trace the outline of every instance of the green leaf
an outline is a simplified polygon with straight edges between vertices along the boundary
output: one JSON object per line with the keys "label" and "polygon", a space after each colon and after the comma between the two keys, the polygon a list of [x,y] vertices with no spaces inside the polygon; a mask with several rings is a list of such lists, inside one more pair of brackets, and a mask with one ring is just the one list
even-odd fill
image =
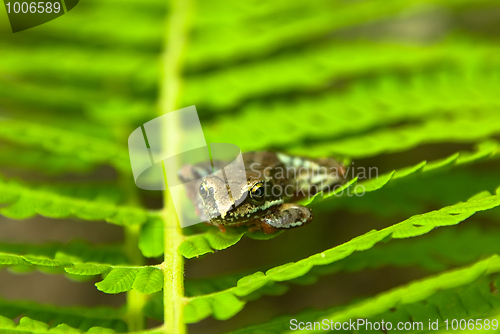
{"label": "green leaf", "polygon": [[[83,333],[79,330],[73,328],[64,324],[59,325],[53,328],[48,329],[48,324],[25,317],[21,318],[17,327],[14,322],[7,318],[0,316],[0,330],[6,333],[33,334],[58,333],[68,333],[72,334]],[[107,328],[97,327],[92,327],[85,333],[94,334],[110,334],[115,333],[115,331]]]}
{"label": "green leaf", "polygon": [[187,323],[195,323],[211,315],[213,311],[209,302],[209,300],[203,299],[198,300],[194,300],[191,303],[187,304],[184,310],[184,321]]}
{"label": "green leaf", "polygon": [[[490,286],[498,281],[489,275],[500,272],[500,259],[497,254],[487,259],[479,262],[470,267],[456,270],[433,277],[414,282],[402,287],[391,290],[362,302],[351,305],[340,311],[331,314],[326,318],[336,321],[342,321],[354,318],[363,318],[386,315],[389,310],[394,307],[407,317],[411,317],[416,321],[424,321],[431,314],[436,314],[434,309],[438,309],[440,320],[451,319],[450,317],[461,317],[467,319],[478,317],[495,315],[500,308],[500,298],[497,293],[492,293]],[[412,305],[425,300],[431,305],[422,309],[421,305]],[[451,297],[462,302],[450,304]],[[465,286],[462,290],[457,288]]]}
{"label": "green leaf", "polygon": [[[183,105],[196,105],[222,110],[237,106],[246,100],[277,92],[304,91],[313,91],[326,87],[337,79],[366,74],[372,72],[394,72],[398,70],[417,70],[435,67],[449,63],[466,63],[474,59],[485,59],[494,54],[494,46],[486,44],[478,45],[474,50],[462,51],[467,46],[459,42],[429,46],[413,46],[392,44],[351,42],[345,43],[335,41],[331,43],[325,43],[256,62],[235,66],[217,71],[190,77],[187,81],[184,96]],[[366,55],[362,51],[367,49],[372,50],[370,61],[366,61]],[[247,84],[234,86],[235,78]],[[215,92],[226,92],[226,94],[212,94]],[[308,59],[307,63],[303,63],[303,59]],[[321,67],[322,71],[317,71],[317,67]]]}
{"label": "green leaf", "polygon": [[27,317],[24,317],[20,319],[19,324],[17,327],[18,331],[20,329],[24,330],[33,331],[39,331],[41,332],[48,331],[48,325],[42,322],[31,319]]}
{"label": "green leaf", "polygon": [[133,268],[113,268],[105,278],[104,280],[95,284],[98,289],[99,290],[106,293],[114,294],[131,290],[133,286],[134,282],[139,271],[139,269]]}
{"label": "green leaf", "polygon": [[[421,4],[419,1],[404,1],[391,0],[383,2],[378,1],[347,3],[332,1],[320,1],[311,3],[304,1],[297,1],[282,3],[274,3],[256,8],[252,5],[219,3],[219,1],[207,3],[200,3],[193,23],[194,35],[192,39],[192,50],[187,56],[188,68],[203,69],[213,66],[219,67],[236,60],[259,60],[263,57],[275,54],[279,50],[295,49],[326,36],[330,36],[339,30],[346,30],[364,25],[369,26],[381,20],[394,20],[393,16],[401,15],[417,10]],[[471,7],[471,1],[457,1],[453,2],[435,1],[432,3],[438,6],[444,5],[452,11]],[[266,33],[257,35],[242,22],[258,22],[261,26],[266,27]],[[278,13],[283,14],[283,18],[277,21],[272,18]],[[475,6],[492,4],[492,1],[482,1]],[[214,42],[214,36],[218,36],[216,40],[225,47],[218,47],[219,44]],[[296,17],[294,13],[302,14]],[[359,62],[364,63],[360,58]]]}
{"label": "green leaf", "polygon": [[[62,156],[40,151],[35,149],[31,150],[26,148],[20,149],[14,146],[10,146],[5,143],[0,149],[0,164],[4,167],[31,170],[36,170],[51,175],[65,172],[86,173],[92,170],[93,164],[85,162],[75,157]],[[11,159],[15,154],[16,160]]]}
{"label": "green leaf", "polygon": [[478,112],[469,112],[464,115],[458,115],[451,119],[447,117],[434,118],[420,124],[401,126],[394,129],[383,129],[364,135],[313,145],[295,146],[290,152],[294,154],[308,154],[313,156],[338,155],[347,155],[351,157],[368,157],[383,153],[400,152],[414,147],[418,145],[443,142],[452,142],[473,143],[486,137],[500,133],[500,115],[494,111],[485,110]]}
{"label": "green leaf", "polygon": [[139,236],[139,247],[142,253],[146,257],[157,257],[162,255],[164,251],[164,238],[163,221],[158,217],[151,217],[141,228]]}
{"label": "green leaf", "polygon": [[113,223],[126,225],[133,224],[141,224],[145,222],[148,214],[145,210],[131,207],[119,206],[103,202],[83,200],[62,195],[44,190],[32,189],[12,181],[4,181],[0,180],[0,192],[5,192],[6,194],[0,198],[1,203],[9,205],[0,209],[0,213],[10,218],[17,219],[24,219],[39,214],[54,218],[63,218],[73,215],[79,218],[87,220],[106,220]]}
{"label": "green leaf", "polygon": [[119,245],[94,245],[84,241],[74,240],[66,244],[58,243],[34,244],[10,243],[0,243],[0,252],[16,255],[32,255],[41,256],[63,262],[92,262],[92,261],[114,265],[126,264],[130,263]]}
{"label": "green leaf", "polygon": [[[440,117],[455,120],[465,117],[469,119],[473,109],[483,110],[484,114],[494,117],[498,102],[494,87],[498,87],[498,81],[494,71],[466,68],[468,69],[440,68],[435,71],[418,71],[408,77],[395,74],[385,73],[372,80],[353,80],[352,84],[341,90],[335,90],[320,94],[297,96],[292,100],[285,98],[252,102],[243,106],[239,113],[223,114],[203,128],[210,142],[221,142],[230,134],[233,142],[244,150],[255,150],[266,149],[270,146],[284,150],[297,149],[297,143],[304,140],[309,140],[298,152],[310,156],[324,157],[327,153],[320,150],[306,150],[324,142],[338,141],[351,137],[353,141],[359,137],[366,138],[386,130],[403,129],[400,123],[423,123]],[[272,132],[260,128],[233,134],[234,124],[256,124],[263,119],[274,125]],[[409,136],[403,131],[398,131],[398,137],[393,144],[398,145],[397,140]],[[359,156],[351,149],[345,149],[347,156]],[[325,112],[325,110],[342,110],[343,112]],[[461,137],[468,135],[465,133],[456,133]],[[382,144],[375,142],[375,149]],[[317,123],[311,120],[322,120]],[[290,136],[290,129],[294,130]],[[332,139],[331,134],[336,134]]]}
{"label": "green leaf", "polygon": [[179,248],[179,252],[185,257],[189,259],[195,257],[209,253],[214,253],[203,233],[202,235],[198,235],[192,236],[187,237],[185,241],[183,241]]}
{"label": "green leaf", "polygon": [[[185,310],[185,315],[184,319],[186,323],[195,323],[210,315],[219,320],[226,320],[230,318],[240,311],[244,306],[244,302],[240,301],[236,296],[230,292],[225,292],[223,293],[214,294],[205,298],[199,298],[195,297],[191,299]],[[194,304],[189,306],[192,302]]]}
{"label": "green leaf", "polygon": [[[146,269],[148,273],[151,267],[139,267],[141,266],[130,267],[116,266],[107,264],[86,262],[88,263],[60,261],[49,258],[45,256],[35,255],[23,255],[0,253],[0,265],[11,266],[16,266],[31,267],[46,270],[50,268],[52,272],[59,273],[64,271],[69,274],[83,276],[92,276],[104,273],[111,269],[110,273],[113,273],[109,279],[107,275],[104,281],[95,284],[102,288],[104,292],[116,290],[118,292],[109,292],[112,293],[124,292],[119,290],[125,288],[129,291],[132,287],[137,272]],[[151,278],[151,283],[155,288],[157,285],[153,284],[158,278],[158,274],[152,270],[151,274],[156,278]],[[143,274],[142,278],[147,279]],[[139,285],[142,289],[146,288]],[[65,256],[64,259],[70,259]],[[130,275],[124,275],[128,273]]]}
{"label": "green leaf", "polygon": [[88,162],[97,163],[109,163],[113,165],[124,172],[129,173],[131,169],[127,151],[123,149],[123,147],[101,139],[83,135],[53,127],[17,120],[2,121],[2,131],[0,134],[0,138],[5,139],[20,145],[42,148],[52,153],[62,155],[73,156]]}
{"label": "green leaf", "polygon": [[72,267],[65,268],[65,271],[70,274],[87,276],[91,276],[101,274],[107,272],[110,268],[109,266],[87,263],[77,263]]}
{"label": "green leaf", "polygon": [[[455,270],[432,277],[419,280],[352,304],[344,306],[337,306],[323,310],[307,310],[295,315],[284,315],[270,321],[231,332],[235,334],[240,333],[292,333],[290,319],[297,319],[297,323],[303,322],[303,329],[308,322],[312,323],[326,319],[336,322],[341,322],[359,319],[363,319],[373,322],[391,322],[394,329],[398,322],[422,322],[425,330],[429,322],[438,320],[442,329],[445,319],[451,320],[457,317],[461,319],[484,319],[496,315],[500,307],[500,298],[497,293],[491,290],[491,286],[499,283],[497,278],[494,274],[500,272],[500,261],[497,254],[469,267]],[[368,332],[366,327],[362,326],[358,330],[362,333]],[[311,328],[308,332],[319,333],[320,332]],[[409,330],[408,333],[422,332]]]}
{"label": "green leaf", "polygon": [[207,232],[199,235],[189,236],[186,239],[180,246],[179,250],[184,257],[191,258],[208,253],[213,253],[212,249],[221,250],[230,247],[238,242],[246,232],[240,232],[236,229],[229,229],[224,233],[214,229],[212,229]]}
{"label": "green leaf", "polygon": [[21,256],[10,254],[0,253],[0,264],[3,265],[13,265],[30,264]]}
{"label": "green leaf", "polygon": [[69,326],[82,331],[86,331],[93,327],[106,327],[118,331],[126,331],[126,326],[122,319],[124,309],[115,309],[107,307],[96,307],[92,308],[76,307],[60,307],[49,305],[43,305],[32,302],[8,301],[0,299],[0,316],[11,319],[15,319],[21,315],[45,323],[50,323],[51,327],[55,327],[60,325]]}
{"label": "green leaf", "polygon": [[276,237],[282,233],[281,231],[271,234],[265,234],[260,231],[249,233],[247,227],[234,227],[226,230],[225,234],[217,229],[211,228],[204,233],[186,236],[185,239],[180,246],[179,250],[182,255],[187,258],[192,258],[209,253],[213,253],[216,250],[223,250],[237,243],[245,235],[253,239],[260,240],[268,240]]}
{"label": "green leaf", "polygon": [[[487,256],[500,253],[500,246],[498,242],[500,234],[495,231],[483,231],[475,225],[466,225],[459,229],[444,229],[421,237],[408,240],[395,240],[388,243],[380,243],[365,252],[356,252],[344,259],[328,265],[315,267],[305,275],[291,281],[297,284],[314,284],[318,277],[344,271],[352,272],[370,268],[397,267],[411,267],[418,266],[427,270],[438,271],[461,265],[471,263]],[[198,285],[204,284],[202,280]]]}
{"label": "green leaf", "polygon": [[141,293],[150,294],[159,291],[163,288],[163,274],[161,270],[157,268],[153,267],[140,268],[133,284],[133,289]]}
{"label": "green leaf", "polygon": [[[380,189],[391,183],[394,180],[402,179],[417,174],[432,172],[444,169],[450,166],[457,166],[474,162],[474,159],[483,159],[486,157],[497,157],[500,152],[500,147],[498,143],[494,141],[487,141],[477,145],[476,151],[472,153],[468,152],[462,152],[453,154],[446,158],[430,162],[424,161],[415,165],[392,171],[368,180],[357,182],[356,178],[344,185],[344,189],[349,187],[356,183],[354,193],[360,195]],[[319,193],[310,200],[303,203],[305,205],[312,203],[313,200],[318,201],[334,196],[330,193],[326,194]],[[338,190],[340,193],[343,189]],[[459,159],[463,156],[465,158]]]}

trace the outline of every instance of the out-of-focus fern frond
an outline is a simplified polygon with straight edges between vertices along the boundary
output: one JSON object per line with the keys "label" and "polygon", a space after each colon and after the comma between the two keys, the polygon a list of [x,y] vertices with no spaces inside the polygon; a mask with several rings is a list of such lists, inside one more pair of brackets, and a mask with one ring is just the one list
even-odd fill
{"label": "out-of-focus fern frond", "polygon": [[[323,140],[340,140],[344,137],[366,135],[368,131],[380,130],[384,127],[393,127],[404,122],[408,124],[425,122],[440,116],[455,118],[470,114],[472,110],[483,109],[491,110],[491,114],[495,114],[500,102],[495,87],[500,88],[500,81],[496,72],[475,70],[469,72],[459,71],[444,70],[411,74],[410,76],[385,75],[375,79],[356,81],[339,91],[329,91],[316,95],[253,103],[245,107],[237,113],[222,114],[203,128],[210,142],[222,142],[230,134],[233,141],[245,149],[252,150],[264,148],[270,145],[275,148],[286,148],[302,140],[311,141],[310,145]],[[234,132],[235,124],[256,124],[263,119],[274,127],[272,132],[267,126],[253,127],[251,131]]]}
{"label": "out-of-focus fern frond", "polygon": [[[155,54],[133,53],[127,53],[117,50],[109,50],[105,52],[97,50],[82,50],[81,48],[60,46],[32,47],[25,45],[21,46],[3,42],[0,46],[3,52],[3,57],[0,69],[5,76],[42,84],[46,82],[54,83],[60,82],[86,87],[91,85],[96,89],[107,88],[111,90],[117,90],[122,89],[131,93],[150,92],[156,90],[158,73],[158,59]],[[54,58],[58,59],[58,62],[53,62]]]}
{"label": "out-of-focus fern frond", "polygon": [[[62,156],[45,152],[35,149],[22,149],[16,146],[2,145],[0,148],[0,163],[3,167],[20,169],[33,170],[35,169],[47,174],[53,174],[67,172],[85,173],[91,171],[95,165],[91,163],[83,161],[75,157]],[[16,160],[12,160],[12,156],[16,156]]]}
{"label": "out-of-focus fern frond", "polygon": [[[222,1],[201,2],[197,8],[192,35],[192,50],[187,56],[188,63],[187,68],[199,68],[227,63],[236,60],[246,60],[271,54],[286,48],[298,46],[330,37],[335,32],[346,28],[365,25],[380,19],[385,20],[402,13],[417,13],[422,10],[422,1],[400,1],[394,0],[346,2],[335,0],[323,0],[312,3],[303,0],[290,2],[256,3],[252,1],[242,1],[232,4]],[[469,0],[455,1],[436,0],[425,2],[427,9],[445,9],[460,10],[495,4],[492,0],[473,1]]]}
{"label": "out-of-focus fern frond", "polygon": [[[438,170],[461,165],[484,159],[497,157],[500,152],[499,144],[495,141],[488,141],[478,144],[476,152],[458,152],[448,157],[430,162],[423,161],[415,165],[392,171],[372,178],[359,183],[359,189],[355,189],[354,194],[362,195],[382,188],[392,181],[411,176],[417,173],[433,172]],[[353,179],[342,187],[336,190],[326,194],[319,193],[303,203],[306,204],[323,199],[335,196],[344,195],[344,188],[348,186],[354,188],[358,179]]]}
{"label": "out-of-focus fern frond", "polygon": [[139,50],[159,51],[162,45],[164,20],[167,13],[167,5],[164,1],[152,0],[130,0],[126,2],[115,0],[88,0],[78,4],[77,10],[73,10],[63,17],[49,22],[23,34],[23,39],[16,36],[18,41],[22,43],[24,41],[28,44],[39,40],[43,36],[48,43],[52,42],[57,45],[64,44],[77,44],[88,49],[95,47],[107,49],[116,48]]}
{"label": "out-of-focus fern frond", "polygon": [[148,211],[135,207],[123,206],[119,206],[106,202],[84,200],[77,198],[61,195],[49,191],[33,189],[12,181],[4,181],[0,180],[0,204],[8,204],[0,209],[0,213],[8,217],[16,219],[24,219],[38,214],[49,217],[56,218],[61,218],[73,216],[86,220],[104,220],[114,224],[122,225],[137,224],[141,224],[145,223],[148,217]]}
{"label": "out-of-focus fern frond", "polygon": [[67,244],[56,243],[38,244],[0,243],[0,252],[5,253],[21,255],[29,255],[40,256],[62,261],[83,262],[91,262],[106,263],[114,265],[118,265],[129,264],[130,262],[119,245],[91,245],[89,242],[74,240]]}
{"label": "out-of-focus fern frond", "polygon": [[[261,97],[297,92],[312,92],[327,89],[338,81],[365,76],[374,73],[418,72],[426,69],[470,66],[479,61],[485,64],[499,65],[500,57],[495,56],[495,45],[476,45],[473,49],[466,43],[461,44],[457,42],[428,47],[404,46],[392,44],[334,43],[282,55],[254,63],[245,64],[211,73],[188,77],[184,94],[183,104],[214,109],[234,108],[244,101]],[[365,52],[369,49],[370,53]]]}
{"label": "out-of-focus fern frond", "polygon": [[326,143],[320,143],[312,145],[304,145],[293,147],[290,151],[297,154],[309,154],[313,156],[338,154],[353,157],[368,157],[383,153],[400,152],[424,144],[448,142],[473,143],[500,133],[500,114],[495,110],[470,112],[466,115],[462,115],[456,118],[440,117],[415,125],[405,125],[392,129],[386,129],[378,130],[368,134],[345,139],[333,140]]}
{"label": "out-of-focus fern frond", "polygon": [[21,255],[5,253],[0,253],[0,266],[22,266],[47,267],[60,270],[57,272],[65,272],[72,275],[91,276],[108,273],[103,281],[96,283],[97,288],[104,292],[114,294],[129,291],[133,289],[139,292],[148,294],[156,292],[162,289],[163,285],[163,276],[161,270],[156,266],[134,266],[114,265],[90,262],[86,263],[80,262],[71,262],[76,259],[66,256],[60,256],[53,259],[44,256],[36,255]]}
{"label": "out-of-focus fern frond", "polygon": [[[336,322],[356,318],[378,318],[390,321],[402,321],[406,319],[416,321],[426,321],[439,315],[438,319],[445,320],[454,317],[461,319],[467,319],[491,316],[497,313],[500,308],[500,297],[497,292],[492,291],[491,286],[496,286],[499,282],[495,274],[500,272],[500,258],[497,254],[487,259],[479,262],[470,267],[456,270],[433,277],[414,282],[400,288],[394,289],[350,306],[325,317]],[[422,305],[421,301],[427,301],[426,307]],[[450,305],[450,300],[457,301]],[[418,330],[413,330],[409,332],[418,332]],[[487,304],[483,303],[486,298]]]}
{"label": "out-of-focus fern frond", "polygon": [[[255,333],[265,329],[266,333],[293,333],[298,331],[291,331],[290,322],[291,317],[299,322],[320,322],[324,319],[328,319],[328,323],[343,322],[350,319],[363,319],[368,320],[372,323],[383,320],[392,324],[422,322],[424,326],[428,326],[429,319],[438,319],[440,328],[445,325],[444,320],[449,319],[471,319],[480,318],[484,319],[497,314],[500,307],[499,295],[490,288],[499,284],[496,273],[500,272],[500,261],[498,254],[468,267],[459,269],[410,283],[406,285],[380,294],[374,297],[343,307],[339,306],[324,310],[309,310],[293,316],[288,315],[277,318],[268,323],[251,326],[231,333]],[[421,327],[404,331],[408,333],[417,333],[429,327]],[[317,326],[315,331],[312,327],[308,332],[319,333]],[[360,327],[360,332],[365,332],[366,327]],[[484,300],[489,300],[485,305]]]}
{"label": "out-of-focus fern frond", "polygon": [[[415,173],[406,178],[394,183],[390,183],[375,193],[365,195],[354,200],[350,197],[338,197],[335,201],[319,202],[315,210],[334,210],[339,208],[360,214],[369,213],[385,218],[400,215],[410,216],[424,211],[428,206],[440,207],[459,202],[461,198],[466,198],[485,189],[493,190],[492,184],[500,184],[500,175],[494,171],[478,174],[474,172],[474,166],[466,170],[462,169],[450,170],[443,169],[447,173]],[[489,210],[484,214],[493,217],[500,217],[500,210]],[[450,188],[450,184],[455,185]]]}
{"label": "out-of-focus fern frond", "polygon": [[124,309],[115,309],[107,307],[83,308],[85,307],[60,307],[49,305],[38,304],[33,302],[17,301],[8,301],[0,299],[0,316],[12,319],[22,316],[28,317],[34,320],[49,323],[51,327],[55,327],[59,325],[64,324],[83,331],[87,331],[91,328],[96,326],[113,329],[118,332],[125,332],[127,328],[123,320],[124,314]]}
{"label": "out-of-focus fern frond", "polygon": [[87,331],[83,332],[77,329],[71,327],[65,324],[61,324],[51,329],[48,324],[40,321],[34,320],[28,317],[24,317],[20,319],[18,324],[14,323],[14,321],[0,315],[0,330],[6,333],[18,334],[35,334],[56,333],[93,334],[112,334],[116,332],[112,329],[100,327],[92,327]]}
{"label": "out-of-focus fern frond", "polygon": [[118,169],[127,173],[130,173],[130,163],[127,150],[124,147],[112,142],[61,129],[19,120],[4,120],[2,123],[2,132],[0,132],[0,138],[16,143],[18,145],[24,145],[30,147],[38,147],[56,154],[76,157],[85,161],[96,163],[109,163]]}

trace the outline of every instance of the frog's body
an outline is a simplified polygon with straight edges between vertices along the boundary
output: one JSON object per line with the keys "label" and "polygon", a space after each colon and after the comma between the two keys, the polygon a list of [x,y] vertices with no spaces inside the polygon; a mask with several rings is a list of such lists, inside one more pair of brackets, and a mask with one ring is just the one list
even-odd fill
{"label": "frog's body", "polygon": [[[179,172],[179,178],[185,182],[198,180],[190,183],[187,192],[188,196],[193,203],[199,217],[208,224],[217,225],[222,232],[227,226],[250,225],[252,230],[262,229],[266,233],[272,233],[279,229],[291,228],[305,225],[313,219],[313,215],[310,209],[292,202],[311,196],[318,192],[331,190],[333,186],[345,183],[345,169],[343,165],[332,159],[308,159],[272,152],[263,151],[243,153],[244,164],[232,164],[228,165],[224,162],[214,161],[214,166],[217,172],[212,173],[212,167],[209,162],[195,165],[185,165]],[[234,175],[243,175],[246,177],[231,177]]]}

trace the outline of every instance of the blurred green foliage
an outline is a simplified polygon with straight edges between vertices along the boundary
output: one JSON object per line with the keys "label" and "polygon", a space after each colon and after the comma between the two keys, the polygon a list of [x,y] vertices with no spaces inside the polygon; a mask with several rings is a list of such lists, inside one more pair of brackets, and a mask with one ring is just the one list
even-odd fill
{"label": "blurred green foliage", "polygon": [[[493,0],[398,0],[236,1],[194,1],[186,19],[189,29],[181,67],[182,83],[178,100],[181,107],[196,105],[208,142],[236,143],[243,150],[277,150],[313,157],[336,156],[365,167],[381,167],[377,179],[353,181],[347,188],[363,185],[368,193],[361,197],[319,195],[309,203],[317,213],[313,226],[270,236],[235,228],[223,234],[212,227],[196,226],[184,229],[185,237],[178,251],[187,259],[205,256],[198,262],[209,261],[211,254],[247,242],[259,264],[220,270],[218,266],[203,273],[209,277],[186,280],[184,322],[197,323],[208,317],[229,321],[221,325],[209,320],[188,327],[194,332],[282,333],[288,330],[291,317],[304,321],[367,319],[374,321],[424,321],[428,319],[490,319],[500,316],[498,243],[499,195],[500,73],[500,5]],[[169,51],[167,36],[183,32],[167,31],[168,24],[176,21],[176,1],[144,0],[85,0],[60,18],[30,30],[0,36],[0,192],[1,214],[13,220],[39,216],[109,222],[123,227],[126,237],[120,246],[77,241],[44,244],[14,243],[0,238],[0,264],[19,274],[39,270],[84,282],[92,276],[103,275],[96,288],[107,293],[127,292],[127,304],[120,308],[60,307],[29,302],[0,300],[0,330],[4,332],[43,333],[48,331],[101,333],[145,329],[144,318],[163,321],[163,294],[162,257],[165,245],[158,205],[162,194],[139,192],[133,183],[126,143],[131,130],[164,113],[158,102],[161,88],[167,85],[162,60]],[[369,268],[421,268],[425,277],[361,299],[353,292],[347,304],[327,299],[328,308],[308,310],[292,315],[278,310],[261,319],[249,301],[271,304],[269,297],[293,292],[295,285],[306,285],[313,289],[320,278],[347,271],[360,273],[368,284],[374,283]],[[151,332],[183,332],[167,324]],[[235,263],[255,263],[236,254],[230,259]],[[353,223],[360,223],[354,239],[347,231]],[[347,291],[358,290],[354,283],[341,287]],[[469,218],[481,210],[480,218]]]}

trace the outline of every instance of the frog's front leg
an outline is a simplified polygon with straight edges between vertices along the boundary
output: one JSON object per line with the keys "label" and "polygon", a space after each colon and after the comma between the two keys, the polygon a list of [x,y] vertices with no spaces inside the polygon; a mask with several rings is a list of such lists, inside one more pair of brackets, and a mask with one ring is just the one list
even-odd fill
{"label": "frog's front leg", "polygon": [[311,210],[307,207],[292,203],[285,203],[280,206],[277,211],[271,213],[264,216],[260,218],[262,225],[262,230],[267,234],[273,233],[280,229],[285,229],[302,226],[309,223],[313,220],[313,214]]}

